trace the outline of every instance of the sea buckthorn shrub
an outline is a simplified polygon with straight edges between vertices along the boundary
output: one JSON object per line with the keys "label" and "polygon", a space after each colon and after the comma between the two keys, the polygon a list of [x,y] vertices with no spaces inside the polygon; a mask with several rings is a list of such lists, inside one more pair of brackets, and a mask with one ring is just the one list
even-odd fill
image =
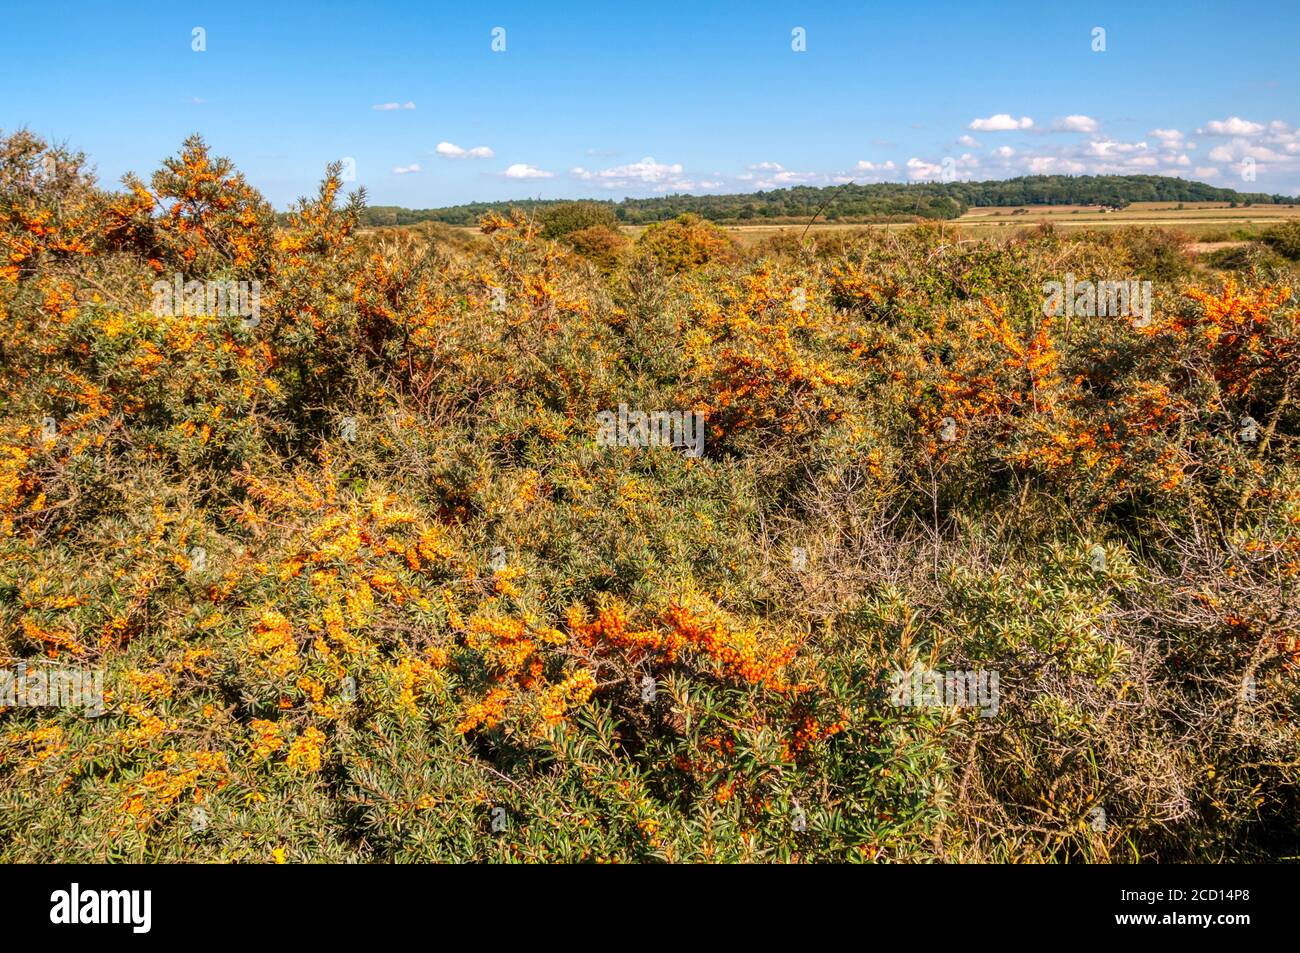
{"label": "sea buckthorn shrub", "polygon": [[[1207,269],[1163,233],[1067,234],[1041,229],[998,241],[970,241],[941,226],[786,236],[745,251],[717,227],[686,219],[647,230],[634,250],[558,237],[523,212],[487,216],[474,236],[437,229],[358,229],[364,194],[344,195],[338,167],[327,168],[319,191],[278,216],[234,167],[193,137],[154,176],[103,189],[80,157],[21,132],[0,139],[0,666],[101,671],[104,711],[16,703],[0,710],[0,859],[19,861],[1093,861],[1262,859],[1295,853],[1300,540],[1300,359],[1294,267]],[[1065,277],[1153,282],[1150,320],[1044,311],[1043,284]],[[703,453],[599,441],[599,413],[621,408],[703,414]],[[997,705],[898,704],[896,674],[913,668],[998,674]],[[182,280],[260,282],[259,317],[155,307],[153,284]]]}
{"label": "sea buckthorn shrub", "polygon": [[1295,222],[1282,222],[1268,228],[1261,237],[1261,242],[1283,257],[1293,261],[1300,260],[1300,229]]}
{"label": "sea buckthorn shrub", "polygon": [[639,236],[635,245],[672,275],[696,269],[711,263],[728,264],[739,260],[739,250],[736,243],[724,229],[692,213],[685,213],[670,221],[651,224]]}
{"label": "sea buckthorn shrub", "polygon": [[596,224],[567,233],[564,240],[576,254],[589,261],[603,274],[608,275],[614,272],[629,253],[632,245],[631,241],[616,228],[605,224]]}

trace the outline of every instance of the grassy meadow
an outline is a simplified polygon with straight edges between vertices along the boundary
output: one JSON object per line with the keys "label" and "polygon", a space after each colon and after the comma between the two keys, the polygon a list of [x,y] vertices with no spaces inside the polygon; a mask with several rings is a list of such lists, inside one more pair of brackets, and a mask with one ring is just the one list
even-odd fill
{"label": "grassy meadow", "polygon": [[[1047,223],[1059,231],[1110,230],[1135,226],[1159,228],[1185,234],[1194,240],[1193,252],[1206,251],[1259,238],[1272,226],[1282,223],[1300,221],[1300,205],[1232,205],[1221,202],[1135,202],[1121,210],[1103,211],[1101,206],[1044,205],[973,208],[957,218],[942,224],[963,239],[1019,237],[1019,233]],[[866,231],[899,231],[914,227],[909,223],[863,224],[828,222],[820,218],[812,222],[768,224],[719,225],[741,246],[750,247],[780,236],[855,234]],[[634,242],[650,226],[642,225],[618,225],[620,232]],[[468,237],[477,233],[477,227],[458,227]]]}

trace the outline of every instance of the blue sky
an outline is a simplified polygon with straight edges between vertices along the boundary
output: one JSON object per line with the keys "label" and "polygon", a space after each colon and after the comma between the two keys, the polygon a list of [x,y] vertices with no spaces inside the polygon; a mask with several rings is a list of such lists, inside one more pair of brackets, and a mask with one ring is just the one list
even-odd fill
{"label": "blue sky", "polygon": [[[946,3],[613,3],[247,2],[9,4],[0,41],[0,129],[23,127],[87,153],[105,184],[132,170],[146,176],[192,132],[202,132],[217,153],[229,156],[278,208],[313,190],[327,161],[350,156],[373,204],[433,207],[474,200],[747,191],[805,183],[918,181],[950,175],[974,180],[1038,173],[1167,173],[1250,191],[1300,193],[1300,3]],[[205,30],[206,51],[192,50],[194,28]],[[491,49],[496,26],[505,29],[505,51]],[[793,29],[803,28],[807,49],[792,50]],[[1095,26],[1105,29],[1105,51],[1093,51]]]}

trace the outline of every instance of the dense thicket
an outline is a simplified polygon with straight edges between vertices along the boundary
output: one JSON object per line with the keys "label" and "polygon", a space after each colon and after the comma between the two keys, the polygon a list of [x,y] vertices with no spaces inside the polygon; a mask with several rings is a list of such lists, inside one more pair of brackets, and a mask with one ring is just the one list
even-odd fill
{"label": "dense thicket", "polygon": [[[258,192],[195,137],[149,179],[100,190],[78,156],[19,133],[0,142],[0,672],[101,671],[104,711],[0,697],[0,861],[720,861],[1205,860],[1294,857],[1300,848],[1300,600],[1300,350],[1294,264],[1261,245],[1218,274],[1195,265],[1175,238],[1152,229],[958,243],[930,225],[739,250],[716,226],[687,215],[646,231],[630,249],[584,216],[556,243],[525,213],[485,216],[473,241],[389,231],[358,237],[364,196],[342,201],[337,168],[279,224]],[[703,452],[606,439],[606,421],[640,411],[703,416]],[[1044,309],[1045,282],[1152,281],[1151,310]],[[997,697],[900,696],[900,675],[921,670],[998,682]],[[199,292],[232,284],[258,291],[235,308]]]}

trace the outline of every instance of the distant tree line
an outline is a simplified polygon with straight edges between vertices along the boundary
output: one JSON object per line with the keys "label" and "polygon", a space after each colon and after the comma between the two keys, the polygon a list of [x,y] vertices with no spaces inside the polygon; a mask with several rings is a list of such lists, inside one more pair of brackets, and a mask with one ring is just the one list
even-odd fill
{"label": "distant tree line", "polygon": [[[605,207],[620,224],[644,224],[670,220],[689,212],[713,222],[735,224],[770,221],[807,220],[820,210],[826,220],[859,223],[922,219],[954,219],[973,207],[1036,205],[1100,205],[1121,208],[1135,202],[1223,202],[1241,205],[1296,204],[1300,198],[1276,194],[1246,193],[1173,177],[1146,175],[1112,176],[1078,176],[1052,175],[979,182],[850,184],[824,187],[804,186],[745,194],[715,195],[676,194],[662,197],[586,203]],[[429,220],[455,225],[475,225],[484,214],[516,207],[539,214],[568,202],[530,199],[498,202],[477,202],[445,208],[414,210],[393,206],[370,206],[362,215],[367,225],[407,225]]]}

